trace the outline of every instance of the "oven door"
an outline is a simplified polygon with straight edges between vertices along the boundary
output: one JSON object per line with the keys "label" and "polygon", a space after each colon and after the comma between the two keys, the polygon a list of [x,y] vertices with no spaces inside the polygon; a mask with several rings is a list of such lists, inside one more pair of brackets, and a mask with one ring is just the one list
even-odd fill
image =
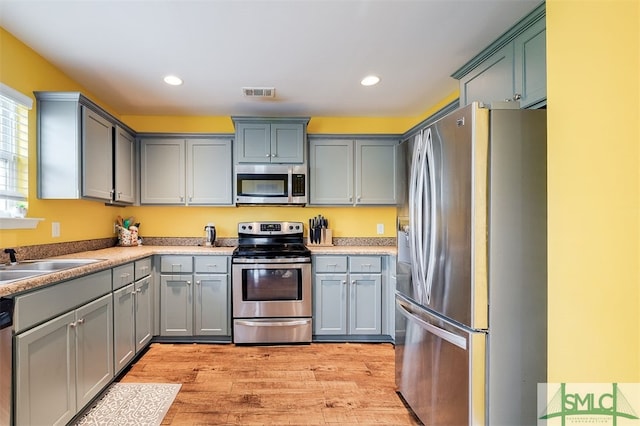
{"label": "oven door", "polygon": [[276,318],[311,317],[312,313],[311,290],[311,263],[270,263],[266,260],[262,263],[234,263],[232,267],[233,318]]}

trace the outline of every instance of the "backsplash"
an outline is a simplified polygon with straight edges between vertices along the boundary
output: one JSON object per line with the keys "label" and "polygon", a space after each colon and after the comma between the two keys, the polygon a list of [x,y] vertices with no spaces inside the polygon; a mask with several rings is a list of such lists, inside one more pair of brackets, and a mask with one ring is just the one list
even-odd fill
{"label": "backsplash", "polygon": [[[86,251],[97,250],[116,246],[118,240],[115,238],[107,238],[38,245],[13,247],[16,251],[17,261],[24,260],[41,259],[51,257],[66,255]],[[334,246],[396,246],[396,239],[389,237],[334,237],[332,240]],[[198,246],[204,243],[203,238],[193,237],[143,237],[143,244],[151,246]],[[220,247],[233,247],[237,245],[237,238],[221,238],[215,241],[215,246]],[[0,264],[9,262],[8,255],[1,254],[5,257],[0,256]]]}

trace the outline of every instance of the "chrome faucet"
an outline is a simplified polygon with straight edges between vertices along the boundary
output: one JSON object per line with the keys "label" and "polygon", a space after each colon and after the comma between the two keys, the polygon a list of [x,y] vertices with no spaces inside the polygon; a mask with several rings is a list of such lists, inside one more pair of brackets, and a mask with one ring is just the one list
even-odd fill
{"label": "chrome faucet", "polygon": [[13,265],[17,264],[16,252],[15,249],[9,248],[5,249],[4,248],[4,253],[9,254],[10,258],[10,264]]}

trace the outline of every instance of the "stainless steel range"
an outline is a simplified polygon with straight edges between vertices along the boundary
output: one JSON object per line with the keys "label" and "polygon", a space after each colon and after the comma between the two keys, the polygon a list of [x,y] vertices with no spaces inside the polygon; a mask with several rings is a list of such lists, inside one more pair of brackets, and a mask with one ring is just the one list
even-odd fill
{"label": "stainless steel range", "polygon": [[238,246],[234,251],[232,257],[233,342],[239,344],[310,343],[312,338],[311,259],[310,251],[304,244],[302,222],[240,222],[238,226]]}

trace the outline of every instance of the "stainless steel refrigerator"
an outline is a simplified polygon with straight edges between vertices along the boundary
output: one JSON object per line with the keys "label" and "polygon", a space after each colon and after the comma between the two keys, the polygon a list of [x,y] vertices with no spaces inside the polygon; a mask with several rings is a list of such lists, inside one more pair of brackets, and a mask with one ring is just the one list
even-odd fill
{"label": "stainless steel refrigerator", "polygon": [[425,128],[413,138],[400,145],[406,166],[405,198],[398,208],[398,248],[396,306],[396,382],[399,392],[425,425],[536,425],[536,383],[546,382],[547,349],[546,340],[547,309],[546,164],[546,110],[489,109],[475,103],[453,112]]}

